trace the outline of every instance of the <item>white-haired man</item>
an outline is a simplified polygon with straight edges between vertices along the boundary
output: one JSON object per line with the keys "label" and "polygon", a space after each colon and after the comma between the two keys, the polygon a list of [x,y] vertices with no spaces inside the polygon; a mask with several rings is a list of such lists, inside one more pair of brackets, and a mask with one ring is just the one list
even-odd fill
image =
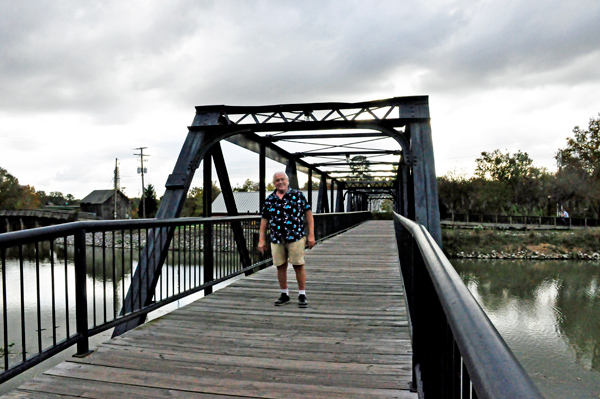
{"label": "white-haired man", "polygon": [[[289,189],[289,178],[284,172],[276,172],[273,177],[273,182],[276,188],[274,192],[268,196],[261,212],[262,215],[258,248],[263,253],[267,248],[266,238],[267,228],[269,224],[271,235],[271,250],[273,258],[273,262],[277,267],[277,274],[281,292],[280,298],[275,303],[276,307],[290,303],[289,291],[287,281],[287,271],[288,261],[292,264],[295,271],[299,291],[298,300],[298,305],[303,308],[307,307],[306,291],[305,250],[305,245],[310,249],[315,245],[314,226],[314,221],[310,205],[300,190]],[[306,230],[305,232],[304,215],[306,219]]]}

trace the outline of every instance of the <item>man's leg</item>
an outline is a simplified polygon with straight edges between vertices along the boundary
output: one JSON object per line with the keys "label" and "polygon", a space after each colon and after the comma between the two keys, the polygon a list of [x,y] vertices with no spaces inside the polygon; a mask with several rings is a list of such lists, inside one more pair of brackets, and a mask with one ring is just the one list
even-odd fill
{"label": "man's leg", "polygon": [[289,292],[288,288],[287,279],[287,261],[283,264],[277,266],[277,274],[278,280],[281,290],[281,294],[279,299],[275,302],[275,306],[279,306],[284,305],[290,302]]}
{"label": "man's leg", "polygon": [[[303,264],[301,265],[293,265],[296,275],[296,279],[298,283],[298,289],[301,291],[305,291],[306,287],[306,274],[305,269]],[[286,281],[286,285],[287,287],[287,283]]]}
{"label": "man's leg", "polygon": [[304,308],[308,307],[306,296],[306,274],[304,264],[299,265],[293,265],[296,274],[296,278],[298,283],[299,294],[298,299],[298,303],[299,307]]}
{"label": "man's leg", "polygon": [[274,264],[277,265],[277,276],[278,280],[281,290],[281,294],[279,298],[275,303],[275,307],[276,306],[284,305],[290,302],[289,292],[288,288],[287,279],[287,271],[288,257],[287,250],[285,244],[273,244],[272,242],[271,247],[273,259]]}
{"label": "man's leg", "polygon": [[280,287],[283,290],[288,289],[287,278],[287,270],[288,264],[286,261],[284,264],[277,266],[277,276]]}
{"label": "man's leg", "polygon": [[306,283],[305,260],[305,250],[306,238],[302,238],[302,239],[291,244],[289,248],[289,259],[294,268],[299,291],[298,301],[299,307],[307,307],[306,296]]}

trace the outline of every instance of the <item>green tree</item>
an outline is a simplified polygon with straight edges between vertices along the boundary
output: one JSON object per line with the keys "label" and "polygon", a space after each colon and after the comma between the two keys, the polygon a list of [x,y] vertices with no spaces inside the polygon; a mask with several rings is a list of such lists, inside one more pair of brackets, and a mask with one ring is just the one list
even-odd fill
{"label": "green tree", "polygon": [[559,168],[571,168],[583,170],[589,175],[597,178],[600,173],[600,112],[597,118],[590,118],[587,131],[577,126],[573,129],[574,138],[567,138],[567,145],[564,149],[559,149],[555,157]]}
{"label": "green tree", "polygon": [[438,194],[441,216],[446,218],[449,214],[456,213],[468,213],[468,207],[464,207],[468,201],[469,193],[469,180],[467,176],[454,170],[449,172],[443,176],[437,178],[438,188]]}
{"label": "green tree", "polygon": [[600,213],[600,112],[597,118],[591,118],[588,125],[588,129],[582,129],[576,125],[573,130],[574,137],[568,137],[566,147],[558,150],[555,157],[558,168],[556,176],[556,185],[554,196],[556,200],[570,211],[571,216],[577,215],[582,216],[597,217]]}
{"label": "green tree", "polygon": [[52,204],[52,205],[56,205],[58,206],[63,205],[67,202],[62,192],[54,191],[52,193],[51,191],[48,197],[48,202]]}
{"label": "green tree", "polygon": [[[188,193],[181,216],[184,217],[201,217],[203,214],[203,188],[193,187],[188,192]],[[216,182],[212,182],[211,187],[211,201],[213,201],[217,198],[221,191],[219,187],[216,184]]]}
{"label": "green tree", "polygon": [[540,201],[544,198],[543,191],[547,189],[545,184],[548,180],[549,174],[544,168],[535,167],[532,160],[526,152],[517,151],[513,156],[509,152],[503,153],[499,149],[490,153],[482,152],[481,157],[476,159],[475,177],[487,182],[498,182],[498,184],[485,184],[489,199],[497,202],[500,197],[507,201],[503,207],[504,210],[513,213],[531,214],[542,205]]}
{"label": "green tree", "polygon": [[259,183],[255,182],[250,179],[246,179],[242,186],[238,186],[234,187],[232,191],[237,192],[254,192],[259,190]]}
{"label": "green tree", "polygon": [[193,187],[188,192],[187,196],[181,216],[184,217],[198,217],[202,216],[203,212],[203,188]]}
{"label": "green tree", "polygon": [[370,174],[371,169],[370,166],[370,162],[366,156],[357,155],[359,156],[354,156],[347,161],[350,169],[350,174],[354,179],[359,180],[369,180],[372,178]]}
{"label": "green tree", "polygon": [[27,185],[23,186],[20,185],[18,179],[11,174],[4,168],[0,168],[0,209],[35,209],[41,207],[41,202],[40,197],[33,187]]}
{"label": "green tree", "polygon": [[[259,191],[259,182],[255,182],[250,179],[246,179],[246,180],[240,187],[239,185],[233,188],[232,191],[237,192],[254,192]],[[265,186],[265,190],[268,191],[274,191],[275,187],[273,183],[272,182],[268,182]],[[213,187],[217,187],[214,184]],[[220,194],[220,189],[219,192]]]}
{"label": "green tree", "polygon": [[[319,187],[319,181],[317,180],[312,180],[312,189],[318,189]],[[307,180],[304,185],[301,189],[304,190],[308,190],[308,180]],[[273,191],[275,189],[274,186],[272,190],[269,191]]]}
{"label": "green tree", "polygon": [[147,218],[151,218],[155,217],[158,209],[159,204],[154,187],[151,183],[144,189],[145,215]]}
{"label": "green tree", "polygon": [[503,153],[497,149],[491,153],[482,152],[481,157],[476,159],[476,166],[475,175],[486,180],[495,180],[503,182],[512,182],[531,176],[534,172],[533,161],[526,152],[519,151],[512,156],[509,152]]}

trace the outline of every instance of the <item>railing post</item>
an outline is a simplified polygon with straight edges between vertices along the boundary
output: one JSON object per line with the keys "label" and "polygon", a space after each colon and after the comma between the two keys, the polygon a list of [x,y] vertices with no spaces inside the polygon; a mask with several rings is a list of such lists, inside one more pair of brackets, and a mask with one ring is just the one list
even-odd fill
{"label": "railing post", "polygon": [[86,233],[85,229],[80,229],[75,232],[74,237],[75,253],[74,257],[75,265],[75,294],[76,316],[76,324],[77,332],[80,337],[77,342],[77,352],[74,357],[84,357],[92,352],[89,348],[88,319],[87,308],[87,290],[86,267]]}
{"label": "railing post", "polygon": [[[213,232],[213,226],[212,222],[205,222],[203,226],[204,234],[203,241],[204,239],[203,248],[203,258],[204,262],[203,267],[203,283],[206,284],[214,279],[214,269],[213,242],[212,238]],[[204,294],[205,296],[210,294],[214,291],[212,286],[204,289]]]}

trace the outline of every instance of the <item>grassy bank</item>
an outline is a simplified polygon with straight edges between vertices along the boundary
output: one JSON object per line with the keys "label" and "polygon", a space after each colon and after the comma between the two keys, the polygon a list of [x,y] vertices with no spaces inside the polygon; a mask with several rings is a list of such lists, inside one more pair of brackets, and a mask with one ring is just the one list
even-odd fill
{"label": "grassy bank", "polygon": [[456,229],[442,229],[442,239],[444,251],[449,258],[466,257],[515,258],[543,258],[566,259],[600,259],[600,229],[593,228],[565,231],[539,231],[492,230],[474,229],[470,230]]}

